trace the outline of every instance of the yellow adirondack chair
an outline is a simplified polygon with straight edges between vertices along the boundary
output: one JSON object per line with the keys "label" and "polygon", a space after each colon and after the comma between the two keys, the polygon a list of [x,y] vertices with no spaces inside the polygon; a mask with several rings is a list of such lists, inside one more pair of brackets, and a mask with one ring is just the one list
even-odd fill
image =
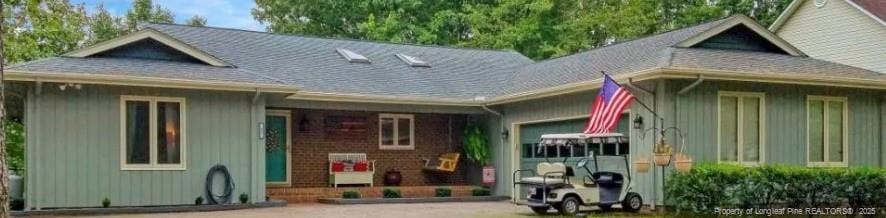
{"label": "yellow adirondack chair", "polygon": [[449,173],[454,172],[459,161],[460,153],[443,153],[438,157],[438,161],[437,165],[430,165],[430,159],[424,159],[425,164],[423,168],[424,171],[444,172]]}

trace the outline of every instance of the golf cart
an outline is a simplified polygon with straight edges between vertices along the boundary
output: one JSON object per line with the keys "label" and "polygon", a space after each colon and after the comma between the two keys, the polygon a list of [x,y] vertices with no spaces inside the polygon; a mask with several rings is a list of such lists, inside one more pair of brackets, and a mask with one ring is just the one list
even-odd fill
{"label": "golf cart", "polygon": [[[617,144],[627,142],[627,138],[623,134],[617,133],[595,134],[573,133],[575,134],[547,134],[542,136],[538,146],[540,150],[552,146],[587,146],[589,151],[589,157],[580,157],[574,167],[566,165],[569,155],[558,162],[553,162],[546,156],[545,162],[539,163],[535,169],[521,169],[513,172],[514,190],[522,190],[526,192],[527,198],[523,201],[519,195],[513,198],[516,204],[529,206],[535,213],[544,214],[552,207],[556,209],[562,214],[571,215],[578,213],[581,206],[596,206],[605,211],[609,210],[614,205],[619,205],[625,211],[635,212],[640,210],[643,202],[640,195],[631,191],[632,184],[629,169],[628,157],[624,155],[599,155],[599,150],[590,149],[591,145],[600,145],[595,148],[602,148],[604,144]],[[602,157],[619,160],[624,159],[624,173],[614,171],[601,171],[597,160]],[[576,176],[576,170],[583,171],[588,174],[581,176]]]}

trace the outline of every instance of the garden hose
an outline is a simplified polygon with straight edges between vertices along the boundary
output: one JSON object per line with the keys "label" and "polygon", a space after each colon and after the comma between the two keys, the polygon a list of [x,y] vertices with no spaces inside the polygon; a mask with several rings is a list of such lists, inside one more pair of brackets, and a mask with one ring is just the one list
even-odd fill
{"label": "garden hose", "polygon": [[[208,197],[208,203],[210,204],[231,203],[233,191],[235,187],[234,182],[227,168],[223,165],[218,164],[214,166],[210,169],[206,178],[205,185],[205,190]],[[214,194],[212,190],[214,179],[214,175],[218,173],[223,174],[225,182],[224,183],[224,190],[222,194]]]}

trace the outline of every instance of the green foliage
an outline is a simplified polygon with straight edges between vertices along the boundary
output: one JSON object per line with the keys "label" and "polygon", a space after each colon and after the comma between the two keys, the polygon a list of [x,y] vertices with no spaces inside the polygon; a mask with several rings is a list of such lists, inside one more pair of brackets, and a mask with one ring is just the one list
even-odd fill
{"label": "green foliage", "polygon": [[101,4],[96,7],[95,11],[91,17],[89,17],[90,24],[89,25],[89,40],[88,44],[93,44],[115,38],[121,35],[124,31],[124,24],[122,23],[122,19],[113,15]]}
{"label": "green foliage", "polygon": [[244,193],[241,193],[238,198],[240,203],[243,204],[247,203],[249,199],[249,198],[248,194]]}
{"label": "green foliage", "polygon": [[402,197],[401,193],[399,189],[386,188],[384,189],[383,190],[383,198],[400,198]]}
{"label": "green foliage", "polygon": [[25,204],[24,199],[16,198],[12,198],[10,202],[9,201],[9,206],[11,210],[18,211],[24,210]]}
{"label": "green foliage", "polygon": [[174,23],[174,14],[169,10],[160,5],[154,5],[151,0],[135,0],[132,7],[125,15],[126,32],[134,32],[138,30],[138,25],[142,23],[160,23],[167,24]]}
{"label": "green foliage", "polygon": [[487,189],[489,188],[477,187],[472,190],[472,196],[490,196],[491,194],[491,190]]}
{"label": "green foliage", "polygon": [[667,186],[667,201],[676,208],[678,212],[699,213],[712,213],[714,208],[773,208],[786,206],[796,208],[815,207],[836,207],[848,202],[853,208],[868,207],[886,207],[886,169],[875,168],[854,168],[844,169],[777,166],[765,166],[754,168],[748,168],[739,166],[703,164],[695,168],[690,173],[674,173],[669,175]]}
{"label": "green foliage", "polygon": [[440,187],[435,189],[435,197],[451,197],[452,193],[452,190],[449,188],[444,187]]}
{"label": "green foliage", "polygon": [[486,166],[490,164],[490,150],[488,142],[487,136],[480,126],[476,124],[469,124],[464,131],[464,137],[463,141],[464,145],[464,150],[468,159],[481,166]]}
{"label": "green foliage", "polygon": [[194,26],[201,27],[206,26],[207,20],[206,18],[199,15],[195,15],[185,21],[185,24],[192,26]]}
{"label": "green foliage", "polygon": [[102,203],[102,207],[107,208],[111,205],[111,202],[109,198],[106,197],[102,200],[101,205]]}
{"label": "green foliage", "polygon": [[204,200],[205,199],[201,196],[198,196],[195,200],[195,202],[194,200],[195,205],[202,205]]}
{"label": "green foliage", "polygon": [[25,163],[25,141],[24,143],[25,133],[22,124],[15,121],[6,120],[8,121],[4,121],[6,138],[6,158],[8,169],[17,171],[19,175],[23,175]]}
{"label": "green foliage", "polygon": [[351,190],[352,191],[344,191],[342,194],[342,198],[347,199],[357,199],[361,198],[360,192]]}
{"label": "green foliage", "polygon": [[648,0],[578,0],[574,1],[530,0],[495,1],[491,0],[461,1],[435,0],[384,0],[364,1],[342,0],[308,0],[300,1],[278,0],[257,0],[252,13],[256,20],[268,25],[270,32],[293,33],[321,36],[379,40],[402,43],[412,43],[515,50],[534,59],[543,59],[565,55],[586,49],[691,25],[735,14],[746,14],[758,20],[765,26],[770,25],[791,0],[720,0],[716,1],[698,0],[672,1]]}

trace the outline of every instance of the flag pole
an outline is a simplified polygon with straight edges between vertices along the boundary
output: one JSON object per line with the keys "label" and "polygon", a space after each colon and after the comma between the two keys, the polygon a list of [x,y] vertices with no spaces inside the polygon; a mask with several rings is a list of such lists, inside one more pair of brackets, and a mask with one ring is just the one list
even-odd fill
{"label": "flag pole", "polygon": [[[663,123],[664,119],[664,118],[660,116],[652,109],[647,105],[637,98],[635,98],[637,97],[633,98],[634,102],[635,102],[639,104],[648,111],[655,117],[659,118]],[[601,74],[604,75],[604,81],[606,76],[610,76],[604,72],[606,71],[600,71]],[[614,82],[620,86],[622,86],[622,85],[613,79],[613,83]]]}

